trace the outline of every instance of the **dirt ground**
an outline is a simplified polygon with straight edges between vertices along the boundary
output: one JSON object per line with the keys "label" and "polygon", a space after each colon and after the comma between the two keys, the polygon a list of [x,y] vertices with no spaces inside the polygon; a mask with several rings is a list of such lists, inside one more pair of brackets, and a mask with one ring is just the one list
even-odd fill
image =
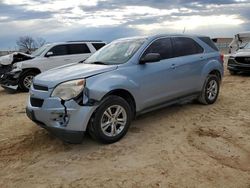
{"label": "dirt ground", "polygon": [[111,145],[101,145],[92,140],[87,136],[82,144],[78,145],[65,144],[31,122],[25,115],[25,105],[27,98],[27,93],[8,94],[0,88],[0,187],[102,187],[113,188],[122,187],[218,187],[234,188],[241,187],[250,188],[250,76],[230,76],[226,73],[218,102],[210,106],[195,104],[178,105],[147,114],[134,121],[126,137],[119,142]]}

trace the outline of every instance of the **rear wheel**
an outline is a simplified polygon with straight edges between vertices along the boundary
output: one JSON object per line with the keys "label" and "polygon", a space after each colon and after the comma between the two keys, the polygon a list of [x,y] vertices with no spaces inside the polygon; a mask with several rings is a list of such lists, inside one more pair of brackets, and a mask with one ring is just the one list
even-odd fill
{"label": "rear wheel", "polygon": [[203,89],[198,99],[200,103],[204,104],[206,105],[215,103],[218,97],[220,88],[220,81],[218,77],[219,76],[213,75],[209,75],[207,78],[203,87]]}
{"label": "rear wheel", "polygon": [[25,74],[21,75],[19,82],[19,86],[22,91],[27,91],[25,92],[29,91],[29,89],[35,76],[38,74],[34,72],[29,71],[31,72],[23,73]]}
{"label": "rear wheel", "polygon": [[127,132],[130,125],[131,124],[132,112],[131,108],[127,102],[127,101],[120,97],[116,96],[110,96],[105,99],[97,110],[93,118],[89,128],[89,132],[92,137],[100,142],[105,143],[107,144],[112,143],[119,141],[122,137],[124,137]]}

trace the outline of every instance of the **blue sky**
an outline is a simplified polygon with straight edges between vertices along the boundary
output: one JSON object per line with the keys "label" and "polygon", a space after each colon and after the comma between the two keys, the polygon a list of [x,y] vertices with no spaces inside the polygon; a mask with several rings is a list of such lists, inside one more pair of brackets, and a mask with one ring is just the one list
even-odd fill
{"label": "blue sky", "polygon": [[150,0],[146,1],[140,0],[46,0],[1,0],[0,5],[0,49],[11,49],[15,48],[15,42],[19,36],[27,35],[44,38],[49,42],[86,39],[98,39],[108,41],[108,42],[117,38],[138,35],[148,35],[158,33],[182,33],[185,27],[187,33],[208,35],[212,37],[231,36],[237,32],[250,30],[250,0],[178,0],[174,1],[166,0]]}

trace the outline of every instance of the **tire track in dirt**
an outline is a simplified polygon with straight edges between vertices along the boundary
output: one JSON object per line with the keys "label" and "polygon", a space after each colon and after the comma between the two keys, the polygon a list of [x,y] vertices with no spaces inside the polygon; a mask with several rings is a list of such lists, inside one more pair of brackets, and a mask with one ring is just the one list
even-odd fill
{"label": "tire track in dirt", "polygon": [[195,147],[199,150],[204,151],[207,155],[216,160],[220,163],[226,166],[236,169],[244,171],[250,171],[250,151],[245,148],[241,145],[237,143],[237,139],[233,137],[233,134],[224,129],[225,130],[214,129],[205,127],[201,127],[196,129],[188,135],[188,141],[190,145]]}

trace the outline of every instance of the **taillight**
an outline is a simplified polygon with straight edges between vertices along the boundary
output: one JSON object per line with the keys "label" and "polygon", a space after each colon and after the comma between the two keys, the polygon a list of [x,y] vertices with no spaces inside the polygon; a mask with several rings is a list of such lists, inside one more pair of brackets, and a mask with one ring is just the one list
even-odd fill
{"label": "taillight", "polygon": [[224,62],[224,55],[222,54],[220,54],[220,59],[223,64]]}

